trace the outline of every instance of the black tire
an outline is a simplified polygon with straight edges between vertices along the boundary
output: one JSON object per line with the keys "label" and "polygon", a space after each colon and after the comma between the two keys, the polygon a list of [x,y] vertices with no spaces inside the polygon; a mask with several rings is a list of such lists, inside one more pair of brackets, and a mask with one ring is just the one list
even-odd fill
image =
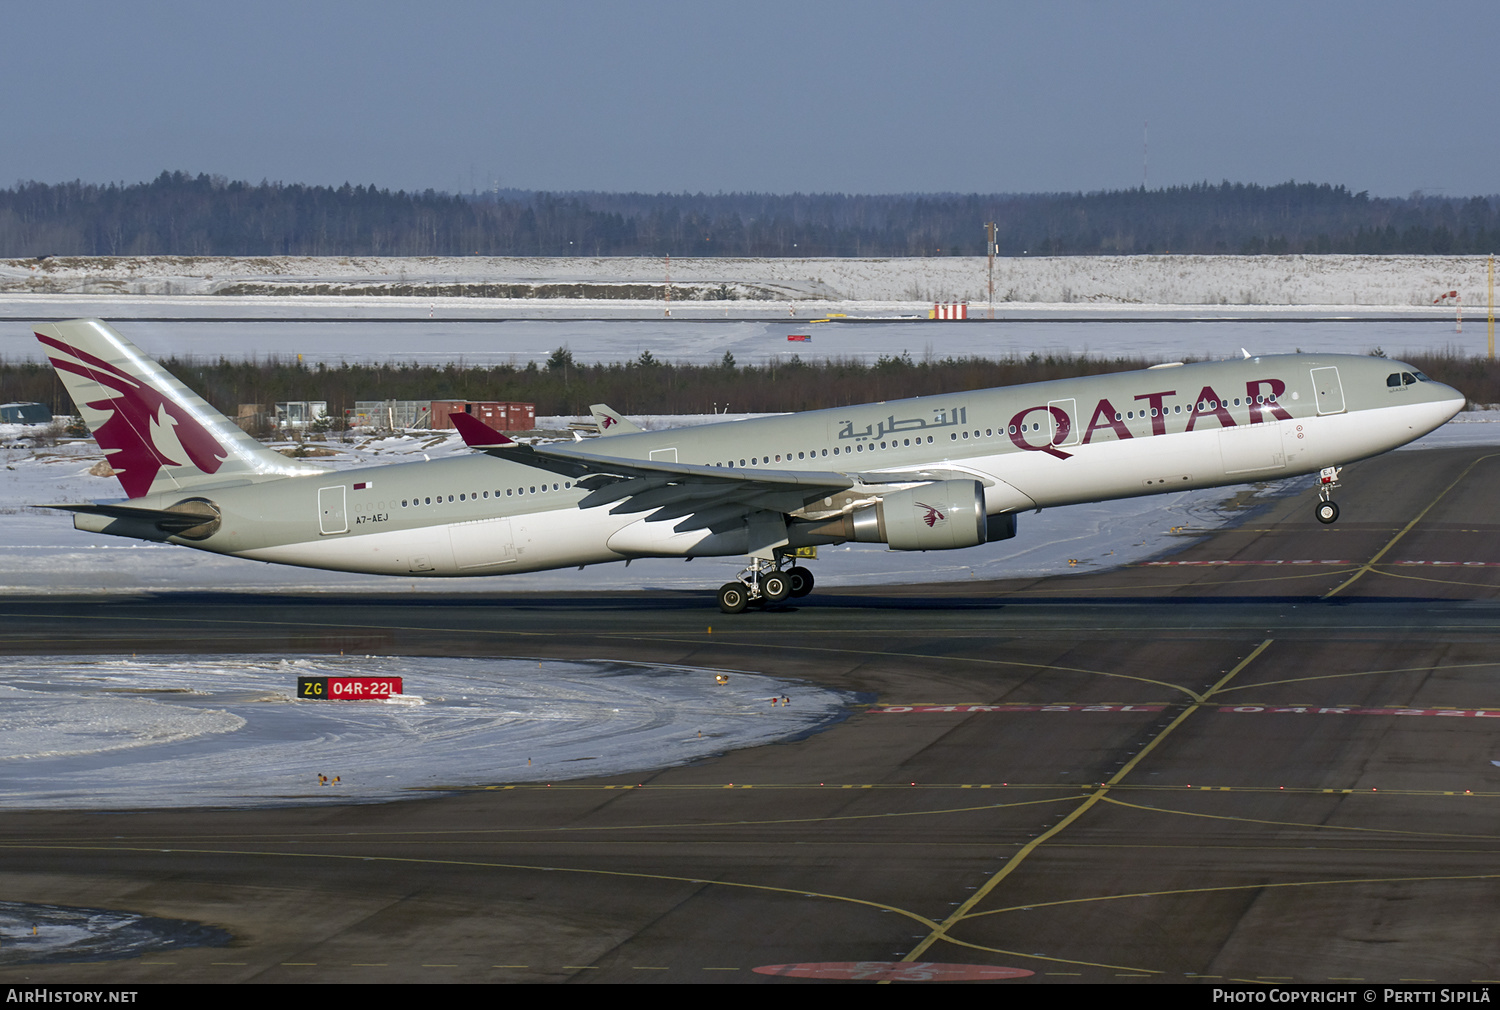
{"label": "black tire", "polygon": [[749,594],[745,586],[737,582],[731,582],[722,586],[718,592],[718,601],[720,610],[727,614],[739,613],[745,610],[749,602]]}
{"label": "black tire", "polygon": [[1316,516],[1319,522],[1325,524],[1331,524],[1336,522],[1339,516],[1339,506],[1334,502],[1330,500],[1328,501],[1320,501],[1316,508]]}
{"label": "black tire", "polygon": [[760,585],[762,596],[767,603],[778,603],[784,600],[791,594],[791,580],[783,573],[771,573],[761,578]]}
{"label": "black tire", "polygon": [[812,572],[804,567],[797,566],[790,569],[784,573],[788,580],[791,587],[789,594],[791,598],[799,598],[807,596],[813,589],[815,580]]}

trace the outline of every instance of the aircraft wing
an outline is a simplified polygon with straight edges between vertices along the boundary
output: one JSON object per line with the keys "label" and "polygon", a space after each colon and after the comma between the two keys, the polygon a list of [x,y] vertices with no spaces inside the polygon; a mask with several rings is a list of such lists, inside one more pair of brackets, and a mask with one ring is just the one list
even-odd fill
{"label": "aircraft wing", "polygon": [[[783,513],[799,512],[819,500],[854,489],[858,497],[877,498],[886,491],[881,485],[907,485],[947,479],[953,474],[933,469],[895,472],[823,471],[726,468],[610,456],[564,444],[535,447],[517,443],[467,414],[453,414],[452,420],[470,447],[497,457],[566,476],[590,492],[578,504],[583,509],[613,504],[612,514],[645,513],[648,520],[682,519],[674,528],[678,532],[706,528],[717,532],[737,526],[748,513],[761,510]],[[859,495],[861,488],[868,488],[869,495]]]}

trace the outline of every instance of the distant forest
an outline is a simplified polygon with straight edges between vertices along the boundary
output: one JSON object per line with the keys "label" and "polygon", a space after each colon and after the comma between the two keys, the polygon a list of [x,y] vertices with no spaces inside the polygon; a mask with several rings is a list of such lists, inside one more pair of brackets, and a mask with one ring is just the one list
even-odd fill
{"label": "distant forest", "polygon": [[112,184],[23,182],[0,192],[0,258],[60,255],[191,255],[198,256],[327,255],[419,256],[423,255],[825,257],[977,256],[986,254],[984,222],[995,221],[1000,255],[1247,254],[1324,253],[1423,254],[1485,254],[1500,246],[1500,196],[1376,198],[1338,186],[1291,182],[1273,186],[1207,183],[1166,189],[1020,195],[668,194],[559,193],[510,190],[464,195],[386,190],[366,185],[333,187],[232,181],[216,176],[164,172],[150,183]]}

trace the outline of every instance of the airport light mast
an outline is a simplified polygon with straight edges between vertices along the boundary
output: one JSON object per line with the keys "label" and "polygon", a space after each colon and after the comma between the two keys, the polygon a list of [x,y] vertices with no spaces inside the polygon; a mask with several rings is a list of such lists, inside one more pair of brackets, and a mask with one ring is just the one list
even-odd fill
{"label": "airport light mast", "polygon": [[994,289],[993,274],[996,251],[996,225],[993,221],[985,224],[987,236],[988,264],[988,289],[989,297],[988,318],[992,320],[995,318],[994,311]]}

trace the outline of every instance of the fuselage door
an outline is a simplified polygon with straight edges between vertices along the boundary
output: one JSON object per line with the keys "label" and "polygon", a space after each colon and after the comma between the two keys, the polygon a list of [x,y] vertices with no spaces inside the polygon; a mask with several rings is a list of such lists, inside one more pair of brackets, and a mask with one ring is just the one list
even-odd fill
{"label": "fuselage door", "polygon": [[[1075,445],[1079,443],[1081,434],[1076,407],[1076,399],[1048,401],[1048,429],[1053,445]],[[1058,438],[1061,422],[1058,411],[1065,417],[1067,430],[1063,438]]]}
{"label": "fuselage door", "polygon": [[327,535],[344,533],[348,531],[346,508],[346,487],[341,485],[336,487],[320,488],[318,497],[320,534]]}
{"label": "fuselage door", "polygon": [[1315,392],[1318,415],[1337,413],[1345,411],[1344,396],[1337,367],[1328,366],[1311,369],[1311,376]]}

